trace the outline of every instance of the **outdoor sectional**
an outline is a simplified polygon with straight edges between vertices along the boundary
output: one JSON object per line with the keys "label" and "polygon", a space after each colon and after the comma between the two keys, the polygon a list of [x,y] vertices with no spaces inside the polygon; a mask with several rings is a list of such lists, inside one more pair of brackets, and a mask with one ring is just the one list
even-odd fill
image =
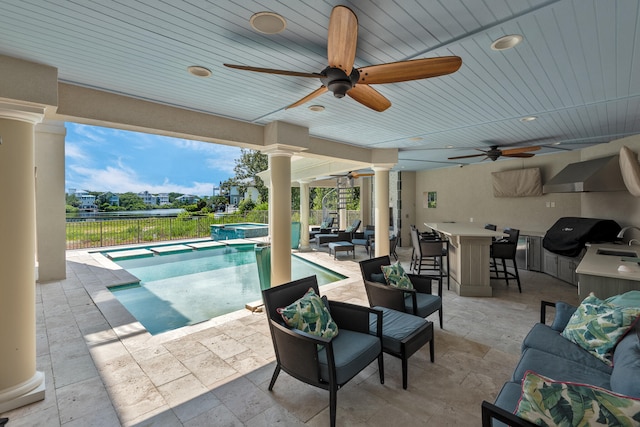
{"label": "outdoor sectional", "polygon": [[[618,410],[633,414],[631,425],[640,425],[640,391],[640,328],[637,315],[625,334],[617,340],[613,352],[613,366],[608,365],[581,346],[564,337],[562,333],[577,308],[563,302],[552,303],[541,301],[541,322],[534,325],[523,341],[521,357],[510,380],[502,388],[493,404],[486,401],[482,403],[482,426],[517,426],[556,425],[560,416],[582,416],[582,410],[603,411],[605,417],[610,416],[598,399],[590,400],[593,395],[602,396],[596,387],[624,396],[608,397],[608,391],[604,394],[614,413]],[[519,406],[530,416],[531,412],[544,419],[538,412],[548,410],[551,415],[545,419],[546,424],[534,424],[514,414]],[[633,310],[640,308],[640,291],[632,291],[623,295],[610,298],[605,301],[629,297],[623,305]],[[560,394],[561,388],[563,392],[589,396],[581,401],[586,407],[577,409],[573,406],[579,399],[555,400]],[[545,325],[546,308],[551,306],[557,309],[552,326]],[[540,380],[540,376],[554,381]],[[549,407],[551,401],[556,407]],[[608,418],[603,425],[611,422]],[[536,392],[539,399],[534,399]]]}

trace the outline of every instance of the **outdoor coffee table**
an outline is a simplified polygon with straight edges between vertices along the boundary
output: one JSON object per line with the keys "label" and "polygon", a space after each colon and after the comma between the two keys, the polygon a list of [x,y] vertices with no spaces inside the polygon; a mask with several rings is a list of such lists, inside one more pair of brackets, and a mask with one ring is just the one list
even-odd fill
{"label": "outdoor coffee table", "polygon": [[329,255],[333,250],[334,255],[334,259],[337,259],[337,252],[342,251],[348,252],[351,251],[355,260],[355,255],[354,246],[351,242],[341,241],[337,242],[331,242],[328,244],[329,250]]}

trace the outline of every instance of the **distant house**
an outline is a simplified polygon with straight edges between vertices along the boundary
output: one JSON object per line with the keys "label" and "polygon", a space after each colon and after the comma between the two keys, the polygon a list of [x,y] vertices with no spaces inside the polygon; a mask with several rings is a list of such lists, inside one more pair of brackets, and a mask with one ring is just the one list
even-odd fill
{"label": "distant house", "polygon": [[194,204],[200,201],[200,199],[198,196],[185,194],[176,198],[176,199],[179,203],[188,204]]}
{"label": "distant house", "polygon": [[137,194],[142,200],[144,204],[149,205],[156,205],[158,204],[158,200],[157,196],[151,194],[147,191],[146,190],[143,192],[141,192]]}
{"label": "distant house", "polygon": [[118,195],[116,194],[111,194],[108,200],[110,205],[113,206],[119,206],[120,204],[120,200]]}
{"label": "distant house", "polygon": [[161,193],[157,195],[158,204],[161,206],[170,204],[169,198],[169,194],[167,193]]}
{"label": "distant house", "polygon": [[96,210],[97,208],[95,201],[96,201],[96,196],[90,194],[86,191],[82,190],[78,190],[74,192],[80,203],[79,209],[84,210]]}
{"label": "distant house", "polygon": [[259,191],[252,185],[253,181],[247,183],[247,185],[243,194],[241,194],[238,186],[231,186],[229,193],[229,204],[237,206],[241,201],[246,199],[250,199],[254,202],[257,202],[259,198]]}

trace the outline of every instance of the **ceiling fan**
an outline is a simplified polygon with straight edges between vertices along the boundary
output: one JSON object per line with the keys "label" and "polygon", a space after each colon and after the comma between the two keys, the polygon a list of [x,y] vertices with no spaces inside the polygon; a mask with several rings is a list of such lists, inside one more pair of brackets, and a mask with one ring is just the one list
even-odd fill
{"label": "ceiling fan", "polygon": [[369,85],[402,82],[440,76],[452,73],[458,70],[462,63],[461,58],[454,56],[428,58],[387,63],[359,68],[354,68],[357,41],[358,21],[353,11],[347,7],[339,5],[333,8],[329,21],[327,49],[328,53],[328,67],[318,73],[301,72],[228,64],[223,64],[231,68],[266,73],[302,77],[319,78],[322,83],[321,87],[286,108],[296,107],[330,91],[338,98],[342,98],[346,94],[358,102],[376,111],[383,111],[391,106],[391,102],[385,97]]}
{"label": "ceiling fan", "polygon": [[348,172],[349,173],[337,175],[339,174],[334,175],[330,175],[330,176],[335,177],[345,177],[350,180],[355,179],[362,177],[374,176],[375,174],[372,172],[363,172],[363,173],[356,171],[350,171]]}
{"label": "ceiling fan", "polygon": [[508,157],[524,158],[533,157],[535,154],[529,152],[540,150],[541,146],[535,146],[521,147],[501,150],[499,145],[492,145],[489,150],[475,149],[482,152],[481,154],[476,154],[460,156],[450,157],[447,159],[452,160],[475,157],[486,156],[484,160],[488,158],[494,161],[503,156]]}

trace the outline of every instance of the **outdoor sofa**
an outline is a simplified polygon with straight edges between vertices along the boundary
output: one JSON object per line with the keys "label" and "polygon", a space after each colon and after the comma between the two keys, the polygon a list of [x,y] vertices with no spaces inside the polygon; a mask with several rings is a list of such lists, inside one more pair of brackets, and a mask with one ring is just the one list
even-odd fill
{"label": "outdoor sofa", "polygon": [[[637,322],[640,311],[640,291],[633,291],[601,301],[591,294],[577,308],[563,302],[553,303],[542,301],[540,323],[535,324],[523,341],[521,357],[510,380],[502,388],[493,404],[486,401],[482,403],[482,426],[587,425],[640,425],[640,327]],[[555,317],[551,326],[545,325],[546,307],[555,307]],[[584,416],[594,418],[587,424],[578,424],[576,420]],[[613,316],[607,317],[610,305],[620,308]],[[596,352],[603,358],[612,362],[612,366],[595,356]],[[566,335],[580,343],[576,344],[562,334],[564,330]],[[627,418],[627,424],[619,423],[619,418]],[[567,424],[561,424],[569,418],[574,418]],[[612,350],[604,351],[611,346]]]}

